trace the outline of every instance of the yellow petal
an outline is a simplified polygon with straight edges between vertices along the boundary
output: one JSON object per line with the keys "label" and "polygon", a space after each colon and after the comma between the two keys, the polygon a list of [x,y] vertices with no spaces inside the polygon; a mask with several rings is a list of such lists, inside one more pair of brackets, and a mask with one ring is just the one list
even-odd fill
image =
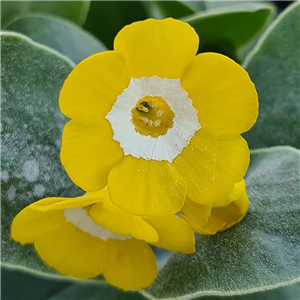
{"label": "yellow petal", "polygon": [[[182,218],[184,219],[195,232],[200,233],[202,232],[202,227],[207,223],[211,213],[211,206],[198,204],[192,201],[187,197],[183,206],[180,213]],[[222,222],[221,227],[223,224]]]}
{"label": "yellow petal", "polygon": [[65,221],[63,225],[55,228],[34,243],[35,248],[42,259],[44,261],[51,267],[55,269],[59,272],[68,276],[78,278],[91,278],[97,276],[103,271],[106,258],[106,243],[100,239],[92,236],[75,227],[72,223]]}
{"label": "yellow petal", "polygon": [[179,78],[185,68],[196,54],[198,49],[199,39],[195,31],[189,24],[170,18],[163,20],[158,20],[150,19],[133,23],[123,28],[117,35],[114,42],[114,49],[121,52],[124,55],[129,66],[131,76],[137,78],[145,76],[147,77],[156,76],[163,78],[171,78],[169,79]]}
{"label": "yellow petal", "polygon": [[248,210],[249,204],[249,199],[246,193],[246,191],[244,191],[244,192],[240,197],[240,198],[236,200],[231,202],[229,205],[222,207],[213,207],[211,213],[212,217],[214,217],[222,220],[226,223],[219,230],[219,231],[223,231],[231,227],[242,220],[245,216]]}
{"label": "yellow petal", "polygon": [[123,157],[123,152],[118,143],[112,139],[113,133],[109,123],[106,119],[87,119],[73,120],[66,124],[63,132],[61,154],[61,161],[72,181],[77,185],[86,191],[92,191],[99,190],[106,185],[109,171],[117,161]]}
{"label": "yellow petal", "polygon": [[195,252],[195,241],[193,232],[187,223],[180,218],[176,216],[167,216],[165,217],[144,218],[145,221],[155,228],[159,235],[159,239],[157,243],[151,243],[155,246],[169,250],[189,254]]}
{"label": "yellow petal", "polygon": [[220,207],[225,206],[234,201],[240,198],[245,192],[246,188],[245,182],[243,179],[241,182],[235,183],[233,191],[229,194],[229,196],[223,199],[213,203],[212,207]]}
{"label": "yellow petal", "polygon": [[108,189],[112,203],[129,213],[144,216],[156,216],[171,215],[177,213],[181,208],[184,202],[186,190],[185,182],[176,170],[170,163],[163,161],[146,160],[141,158],[138,159],[131,156],[127,156],[110,171],[108,182]]}
{"label": "yellow petal", "polygon": [[221,231],[222,227],[223,227],[227,224],[226,223],[223,219],[217,218],[213,216],[210,216],[210,217],[207,223],[206,223],[201,227],[196,232],[203,235],[213,235],[217,233],[219,231]]}
{"label": "yellow petal", "polygon": [[194,58],[192,62],[187,67],[181,79],[182,86],[188,93],[189,98],[193,100],[193,105],[198,111],[199,122],[203,128],[221,129],[226,133],[241,133],[249,130],[255,122],[258,115],[258,102],[256,90],[247,73],[242,67],[227,57],[216,53],[203,53]]}
{"label": "yellow petal", "polygon": [[65,222],[65,218],[62,211],[53,211],[43,212],[31,209],[35,202],[22,210],[14,219],[12,223],[11,230],[11,235],[14,240],[22,244],[31,243],[47,235],[53,229],[60,226]]}
{"label": "yellow petal", "polygon": [[91,192],[78,197],[72,198],[55,197],[47,198],[38,201],[31,204],[30,207],[31,209],[45,212],[51,210],[58,210],[67,208],[71,208],[84,207],[98,202],[103,201],[103,200],[100,195],[99,196],[97,192]]}
{"label": "yellow petal", "polygon": [[107,51],[92,56],[84,60],[74,68],[66,80],[62,88],[59,100],[60,108],[63,114],[70,118],[80,118],[84,116],[100,117],[104,117],[111,109],[116,100],[117,96],[121,94],[128,85],[130,80],[124,56],[120,53],[113,51]]}
{"label": "yellow petal", "polygon": [[141,289],[147,287],[155,280],[157,273],[157,269],[155,257],[153,252],[149,245],[146,242],[133,239],[123,241],[117,240],[107,240],[107,259],[103,273],[104,277],[110,284],[126,291],[136,289]]}
{"label": "yellow petal", "polygon": [[[249,200],[246,193],[246,188],[243,180],[235,185],[235,187],[231,194],[227,196],[225,200],[218,202],[217,207],[213,207],[210,205],[204,205],[198,204],[194,202],[187,198],[183,207],[181,211],[181,215],[183,219],[187,221],[187,222],[196,233],[207,235],[213,235],[220,231],[223,231],[231,227],[235,224],[241,221],[245,215],[248,209],[249,205]],[[226,206],[218,206],[222,204],[226,203]]]}
{"label": "yellow petal", "polygon": [[143,240],[147,242],[153,243],[158,241],[158,235],[155,229],[146,222],[140,217],[129,214],[123,211],[111,203],[107,191],[107,196],[106,201],[93,205],[89,210],[89,214],[94,221],[98,224],[103,226],[113,232],[124,235],[130,235],[138,239]]}
{"label": "yellow petal", "polygon": [[232,191],[235,183],[241,181],[245,174],[249,164],[249,150],[246,142],[241,136],[237,135],[232,136],[216,133],[218,132],[200,129],[190,141],[190,143],[174,161],[176,167],[187,183],[187,195],[191,200],[200,204],[211,204],[227,197]]}

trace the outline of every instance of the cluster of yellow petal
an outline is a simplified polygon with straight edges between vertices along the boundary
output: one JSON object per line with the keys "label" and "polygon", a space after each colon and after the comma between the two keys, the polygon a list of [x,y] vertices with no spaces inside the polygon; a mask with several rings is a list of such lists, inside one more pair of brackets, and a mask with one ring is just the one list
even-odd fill
{"label": "cluster of yellow petal", "polygon": [[[257,118],[258,110],[257,94],[254,86],[245,70],[231,59],[220,54],[212,53],[204,53],[196,56],[199,39],[193,28],[187,24],[174,19],[156,20],[148,20],[134,23],[122,29],[115,38],[115,50],[94,55],[86,59],[75,68],[64,83],[60,97],[60,108],[65,115],[72,119],[65,127],[62,140],[61,161],[73,182],[86,191],[100,190],[107,185],[113,203],[128,212],[139,215],[159,216],[177,213],[183,205],[187,194],[192,201],[203,204],[227,197],[233,189],[235,183],[242,180],[249,163],[249,152],[247,144],[240,135],[251,128]],[[128,86],[131,78],[138,78],[143,76],[148,77],[154,76],[171,79],[179,78],[182,87],[187,93],[198,113],[198,118],[201,129],[196,132],[181,152],[171,163],[165,160],[160,161],[125,155],[121,145],[113,138],[114,134],[110,122],[104,117],[110,112],[118,97]],[[126,135],[126,127],[121,134]],[[143,147],[142,142],[135,147]],[[129,144],[136,141],[128,140]]]}
{"label": "cluster of yellow petal", "polygon": [[[12,238],[22,244],[33,243],[36,250],[40,256],[47,264],[63,274],[77,278],[90,278],[102,274],[109,283],[125,290],[140,289],[151,284],[156,277],[157,269],[154,253],[148,243],[169,250],[188,254],[195,252],[193,232],[185,221],[179,217],[173,215],[165,217],[140,217],[126,213],[111,203],[107,188],[96,192],[92,192],[76,198],[47,198],[36,202],[23,209],[14,219],[11,230]],[[84,208],[85,215],[78,214],[78,208]]]}
{"label": "cluster of yellow petal", "polygon": [[[169,250],[188,254],[195,251],[194,231],[201,234],[213,234],[231,227],[245,216],[249,203],[243,178],[249,165],[249,150],[246,142],[240,134],[250,129],[255,122],[258,114],[258,104],[256,90],[247,73],[236,63],[227,57],[214,53],[197,54],[200,39],[191,26],[183,22],[169,18],[164,20],[149,19],[126,26],[116,36],[113,50],[91,56],[76,66],[64,83],[59,100],[61,111],[71,119],[66,125],[63,132],[61,154],[62,163],[73,182],[87,192],[84,196],[72,199],[60,198],[47,198],[31,204],[18,214],[12,223],[12,237],[23,244],[34,243],[35,249],[46,263],[58,271],[71,277],[88,278],[102,274],[109,283],[125,290],[145,288],[154,281],[157,271],[155,257],[149,244]],[[168,87],[175,87],[180,81],[180,90],[168,90]],[[178,107],[178,100],[179,94],[184,96]],[[195,113],[196,122],[188,112]],[[180,213],[182,218],[174,214]]]}

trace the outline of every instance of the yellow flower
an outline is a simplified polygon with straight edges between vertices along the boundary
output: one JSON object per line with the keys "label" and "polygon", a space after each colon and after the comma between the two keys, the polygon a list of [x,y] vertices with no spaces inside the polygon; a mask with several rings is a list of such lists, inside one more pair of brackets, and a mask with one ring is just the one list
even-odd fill
{"label": "yellow flower", "polygon": [[72,120],[65,126],[62,139],[61,160],[67,172],[75,184],[88,191],[98,190],[107,185],[113,204],[132,214],[154,216],[172,215],[182,208],[186,195],[193,201],[200,204],[210,204],[229,195],[235,183],[242,180],[249,163],[249,152],[247,144],[240,134],[250,129],[255,122],[258,112],[257,94],[254,86],[245,70],[229,58],[215,53],[205,53],[195,56],[198,50],[199,38],[191,26],[183,22],[169,18],[164,20],[149,19],[126,26],[117,35],[114,42],[114,51],[109,51],[91,56],[76,66],[64,83],[60,97],[60,107],[62,112]]}
{"label": "yellow flower", "polygon": [[211,205],[201,205],[187,199],[181,211],[181,216],[191,227],[196,233],[207,235],[212,235],[225,230],[231,227],[242,220],[246,214],[249,206],[249,200],[246,192],[246,188],[244,180],[242,182],[236,183],[232,192],[226,199],[216,202]]}
{"label": "yellow flower", "polygon": [[176,216],[149,218],[143,218],[129,214],[111,204],[106,187],[100,191],[87,193],[83,196],[71,199],[63,198],[47,198],[36,202],[23,209],[15,218],[12,224],[11,233],[13,239],[23,244],[32,243],[42,260],[62,274],[77,278],[90,278],[102,274],[109,283],[124,290],[140,289],[150,285],[156,277],[157,269],[154,253],[148,243],[163,248],[184,253],[191,253],[195,252],[193,232],[184,220]]}

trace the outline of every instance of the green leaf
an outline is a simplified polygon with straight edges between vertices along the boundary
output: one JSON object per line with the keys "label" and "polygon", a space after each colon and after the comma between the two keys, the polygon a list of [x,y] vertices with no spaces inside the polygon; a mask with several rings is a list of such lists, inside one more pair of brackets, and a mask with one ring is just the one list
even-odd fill
{"label": "green leaf", "polygon": [[[1,278],[2,288],[1,292],[2,300],[76,300],[145,300],[146,298],[138,292],[123,292],[108,285],[96,285],[92,282],[68,282],[51,278],[47,278],[41,277],[15,270],[11,270],[6,268],[2,268],[1,273]],[[298,299],[300,288],[300,284],[294,284],[294,285],[283,287],[269,291],[260,292],[247,295],[223,297],[218,296],[200,297],[199,300],[294,300]]]}
{"label": "green leaf", "polygon": [[193,1],[195,0],[188,1],[184,0],[184,3],[194,10],[194,11],[198,12],[203,11],[207,9],[206,6],[205,0],[204,2],[203,0],[197,1]]}
{"label": "green leaf", "polygon": [[268,22],[273,12],[273,7],[269,5],[264,5],[258,3],[254,4],[236,5],[226,9],[216,10],[208,12],[201,12],[185,18],[181,19],[194,27],[200,38],[200,43],[199,52],[216,52],[224,54],[234,59],[239,62],[238,51],[241,47],[245,45],[255,38]]}
{"label": "green leaf", "polygon": [[144,7],[140,1],[91,1],[91,5],[84,28],[88,30],[102,41],[109,49],[113,49],[113,41],[116,35],[124,26],[129,24],[135,21],[146,19],[148,16]]}
{"label": "green leaf", "polygon": [[75,22],[81,25],[83,24],[86,18],[90,5],[90,1],[1,1],[1,28],[5,28],[10,22],[19,17],[34,13],[44,13],[56,15],[66,18]]}
{"label": "green leaf", "polygon": [[300,187],[299,183],[300,169],[300,151],[289,147],[275,147],[275,148],[253,151],[251,155],[251,163],[246,178],[247,191],[250,201],[250,208],[244,220],[229,230],[214,236],[204,236],[196,235],[196,253],[192,255],[173,254],[159,273],[157,278],[153,285],[146,289],[143,293],[152,299],[172,299],[178,297],[182,299],[191,299],[206,295],[224,295],[244,294],[273,288],[300,281],[299,257],[300,229]]}
{"label": "green leaf", "polygon": [[289,145],[300,148],[300,104],[299,100],[300,96],[300,57],[299,53],[300,45],[300,24],[299,20],[300,12],[300,3],[296,2],[283,12],[274,22],[261,38],[253,51],[247,58],[244,65],[256,87],[260,103],[259,116],[257,121],[253,128],[245,136],[251,148],[266,147],[277,145]]}
{"label": "green leaf", "polygon": [[53,276],[58,276],[55,271],[51,269],[39,259],[31,245],[22,246],[11,240],[10,233],[11,222],[19,211],[31,203],[44,197],[55,196],[76,196],[83,193],[70,180],[61,165],[59,155],[62,129],[67,120],[60,112],[58,105],[58,98],[61,87],[65,79],[73,68],[72,62],[57,52],[38,44],[26,37],[16,33],[1,33],[1,58],[2,68],[1,72],[2,86],[2,127],[1,142],[2,146],[1,165],[1,205],[2,227],[1,231],[2,237],[1,242],[2,252],[1,259],[3,264],[12,267],[39,272],[47,273]]}
{"label": "green leaf", "polygon": [[145,300],[146,298],[137,292],[125,292],[105,284],[96,284],[92,281],[87,282],[73,281],[71,282],[42,277],[15,270],[11,270],[3,267],[1,271],[2,286],[1,295],[3,300],[101,300]]}
{"label": "green leaf", "polygon": [[7,30],[17,31],[26,35],[35,41],[54,49],[70,58],[73,62],[78,63],[87,57],[99,52],[107,50],[107,49],[103,44],[90,34],[74,23],[60,18],[34,15],[36,16],[27,16],[16,20],[7,26]]}
{"label": "green leaf", "polygon": [[147,300],[147,298],[138,292],[134,291],[124,292],[118,289],[106,284],[98,285],[93,285],[87,282],[83,283],[76,282],[71,285],[60,292],[46,299],[47,300],[90,300],[97,300],[101,299],[106,300]]}
{"label": "green leaf", "polygon": [[14,270],[7,268],[3,267],[1,270],[1,300],[45,300],[73,284],[67,281],[59,280],[55,280],[48,278],[35,276],[19,270]]}
{"label": "green leaf", "polygon": [[253,293],[245,295],[233,296],[206,296],[197,298],[197,300],[299,300],[300,288],[300,284],[296,282],[296,284],[286,286],[270,290],[265,290],[267,291]]}
{"label": "green leaf", "polygon": [[191,14],[193,14],[198,11],[188,5],[187,5],[185,1],[144,1],[143,3],[145,6],[150,16],[154,18],[161,19],[169,17],[176,18],[182,18]]}
{"label": "green leaf", "polygon": [[[248,4],[254,4],[258,2],[256,1],[248,1],[244,0],[230,1],[215,1],[205,0],[204,2],[203,0],[206,9],[209,10],[221,9],[228,8],[233,6],[247,3]],[[259,1],[260,3],[265,4],[274,5],[270,2],[272,1]]]}

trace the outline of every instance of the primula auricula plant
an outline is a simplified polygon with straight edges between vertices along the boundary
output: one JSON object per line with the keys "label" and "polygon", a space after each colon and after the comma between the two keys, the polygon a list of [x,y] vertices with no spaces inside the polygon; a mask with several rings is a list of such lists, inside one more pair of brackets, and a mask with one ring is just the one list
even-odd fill
{"label": "primula auricula plant", "polygon": [[[169,18],[164,20],[149,19],[126,26],[115,36],[114,51],[108,51],[93,55],[76,66],[64,83],[59,100],[61,111],[71,119],[64,128],[62,140],[61,161],[72,181],[88,193],[81,197],[69,199],[63,198],[47,198],[32,204],[19,213],[12,224],[12,238],[22,243],[34,243],[35,249],[46,263],[60,272],[72,277],[89,278],[102,274],[109,283],[125,290],[138,289],[148,286],[155,280],[157,269],[154,255],[148,243],[163,248],[188,254],[195,252],[193,231],[202,234],[213,234],[231,227],[245,216],[249,203],[243,178],[247,170],[249,162],[249,150],[246,142],[240,134],[250,129],[255,122],[258,114],[258,103],[256,90],[247,73],[242,67],[224,55],[213,53],[197,54],[199,39],[193,28],[186,23]],[[173,214],[180,213],[183,219]]]}

